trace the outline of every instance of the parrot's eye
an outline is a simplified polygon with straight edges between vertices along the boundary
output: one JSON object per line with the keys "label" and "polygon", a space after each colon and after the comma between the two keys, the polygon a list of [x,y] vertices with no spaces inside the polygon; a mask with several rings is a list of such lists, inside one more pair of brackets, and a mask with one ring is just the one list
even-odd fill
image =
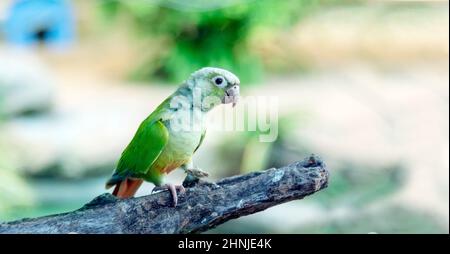
{"label": "parrot's eye", "polygon": [[220,87],[225,87],[227,82],[226,81],[222,76],[216,76],[218,77],[214,77],[213,80],[214,84]]}

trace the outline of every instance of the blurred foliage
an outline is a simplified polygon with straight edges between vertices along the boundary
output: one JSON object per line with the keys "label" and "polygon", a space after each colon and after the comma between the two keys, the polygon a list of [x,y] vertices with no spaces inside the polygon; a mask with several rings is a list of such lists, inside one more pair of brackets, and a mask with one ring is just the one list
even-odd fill
{"label": "blurred foliage", "polygon": [[[216,66],[232,70],[240,77],[244,84],[250,81],[255,81],[262,76],[263,68],[260,58],[252,52],[248,41],[252,34],[263,31],[267,32],[288,27],[296,22],[320,3],[325,1],[294,0],[279,1],[275,0],[245,1],[193,1],[189,3],[178,1],[137,1],[103,0],[100,6],[108,21],[122,13],[131,18],[136,32],[141,36],[148,38],[163,37],[164,45],[168,49],[160,53],[157,59],[150,59],[133,73],[133,78],[140,79],[146,79],[156,77],[178,82],[184,79],[196,69],[206,66]],[[203,9],[198,8],[203,5]]]}
{"label": "blurred foliage", "polygon": [[425,234],[448,233],[444,225],[440,224],[438,220],[431,214],[419,210],[397,205],[393,206],[392,205],[381,209],[375,209],[366,211],[354,216],[344,219],[334,219],[323,221],[323,223],[314,223],[314,225],[298,228],[299,233],[341,233],[354,234],[377,233],[381,234],[392,233],[401,233],[406,234],[417,233],[419,228],[421,233]]}
{"label": "blurred foliage", "polygon": [[[0,136],[0,219],[3,214],[17,208],[24,207],[30,207],[33,203],[32,194],[26,183],[13,169],[14,167],[8,158],[8,150],[3,139],[1,135]],[[0,110],[0,134],[1,134],[2,123],[5,121],[5,117]],[[0,105],[2,105],[2,99],[0,96]]]}
{"label": "blurred foliage", "polygon": [[[17,172],[13,170],[13,166],[8,159],[7,152],[7,148],[3,144],[1,137],[0,138],[0,215],[1,215],[15,209],[33,206],[33,200],[31,191],[27,184],[24,180]],[[0,123],[0,129],[1,127],[1,121]]]}
{"label": "blurred foliage", "polygon": [[282,227],[275,224],[271,226],[269,223],[257,224],[253,222],[247,217],[242,217],[218,226],[218,227],[207,232],[212,234],[219,233],[241,233],[254,234],[277,233],[291,233],[322,234],[365,234],[369,233],[388,234],[398,233],[409,234],[418,232],[427,234],[448,233],[446,227],[440,223],[432,214],[426,213],[419,210],[397,205],[390,205],[381,209],[376,209],[353,213],[347,210],[345,217],[331,218],[325,218],[319,221],[315,220],[308,223],[291,224],[286,229],[286,224]]}
{"label": "blurred foliage", "polygon": [[6,211],[0,212],[0,220],[14,220],[27,217],[37,217],[51,214],[67,212],[78,209],[88,202],[94,197],[104,192],[104,180],[106,176],[92,178],[74,179],[59,180],[52,178],[27,178],[27,185],[29,189],[33,190],[33,202],[32,206],[21,206],[15,207]]}
{"label": "blurred foliage", "polygon": [[[253,131],[240,132],[233,136],[224,140],[224,142],[219,148],[218,154],[220,161],[226,161],[229,168],[228,174],[241,174],[273,167],[281,167],[305,157],[312,153],[308,145],[305,141],[301,142],[295,136],[301,128],[309,122],[310,117],[307,112],[300,111],[293,114],[284,115],[279,118],[278,137],[274,142],[259,142],[260,135],[266,133],[259,130]],[[326,208],[331,208],[335,206],[345,206],[360,207],[384,197],[388,196],[402,187],[403,179],[405,179],[404,170],[401,165],[390,165],[383,168],[376,167],[376,168],[365,165],[355,165],[349,162],[342,162],[338,168],[334,168],[332,172],[332,178],[327,189],[316,194],[314,199],[317,203]],[[239,169],[239,171],[233,172],[231,170]],[[245,122],[246,127],[249,122]]]}
{"label": "blurred foliage", "polygon": [[[278,134],[277,139],[273,142],[260,142],[260,136],[269,134],[269,130],[263,131],[258,128],[253,131],[249,131],[237,132],[229,138],[225,139],[223,143],[219,146],[218,156],[220,161],[226,162],[227,167],[230,167],[226,170],[227,174],[241,174],[273,167],[280,167],[293,162],[310,154],[304,144],[300,144],[297,142],[292,143],[294,133],[298,131],[305,124],[309,121],[309,116],[307,112],[297,111],[298,112],[282,115],[278,120]],[[248,124],[249,117],[244,117],[244,126],[248,129]],[[231,171],[239,169],[238,173]]]}
{"label": "blurred foliage", "polygon": [[400,165],[394,165],[383,168],[372,168],[360,165],[353,165],[348,163],[331,172],[332,179],[329,184],[326,190],[316,194],[314,200],[327,208],[335,206],[361,207],[382,198],[386,198],[402,187],[403,181],[405,178],[404,171]]}

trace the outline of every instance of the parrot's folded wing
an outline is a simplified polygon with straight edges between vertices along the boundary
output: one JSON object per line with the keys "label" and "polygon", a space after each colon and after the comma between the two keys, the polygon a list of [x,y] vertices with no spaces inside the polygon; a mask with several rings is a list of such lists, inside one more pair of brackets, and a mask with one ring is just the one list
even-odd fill
{"label": "parrot's folded wing", "polygon": [[198,150],[201,145],[202,144],[206,134],[206,130],[205,128],[202,132],[199,143],[196,148],[195,147],[194,153]]}
{"label": "parrot's folded wing", "polygon": [[145,174],[153,163],[154,163],[161,153],[168,142],[169,134],[168,130],[160,120],[156,121],[152,121],[151,119],[146,119],[140,126],[132,140],[123,152],[117,166],[114,176],[121,178],[136,175]]}

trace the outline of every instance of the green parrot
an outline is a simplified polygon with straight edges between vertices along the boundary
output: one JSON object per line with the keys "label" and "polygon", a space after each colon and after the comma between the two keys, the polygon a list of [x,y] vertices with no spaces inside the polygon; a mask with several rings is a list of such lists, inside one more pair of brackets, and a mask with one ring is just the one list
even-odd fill
{"label": "green parrot", "polygon": [[177,206],[177,191],[184,194],[185,188],[181,185],[163,184],[163,176],[178,168],[183,168],[187,174],[198,178],[207,176],[206,172],[194,167],[192,157],[202,143],[205,136],[205,116],[211,109],[220,104],[227,104],[231,103],[234,107],[238,100],[240,83],[238,77],[229,71],[219,68],[205,67],[191,74],[189,78],[171,95],[158,106],[140,125],[133,138],[121,155],[114,172],[106,184],[107,189],[116,186],[112,194],[120,198],[132,198],[144,180],[155,185],[155,190],[169,190],[172,196],[174,206]]}

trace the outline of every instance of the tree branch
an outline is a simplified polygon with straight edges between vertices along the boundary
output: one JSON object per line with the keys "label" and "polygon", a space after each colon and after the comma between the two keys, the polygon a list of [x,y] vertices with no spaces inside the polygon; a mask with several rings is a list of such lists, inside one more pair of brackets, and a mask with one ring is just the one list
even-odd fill
{"label": "tree branch", "polygon": [[99,196],[78,210],[71,212],[32,219],[26,219],[0,224],[0,233],[190,233],[203,232],[229,220],[261,211],[273,206],[310,195],[326,187],[328,182],[329,173],[320,159],[313,155],[306,159],[278,169],[272,169],[236,176],[225,178],[214,184],[201,181],[188,188],[185,194],[179,197],[179,202],[176,208],[171,207],[171,201],[170,194],[166,191],[142,197],[120,200],[107,193]]}

